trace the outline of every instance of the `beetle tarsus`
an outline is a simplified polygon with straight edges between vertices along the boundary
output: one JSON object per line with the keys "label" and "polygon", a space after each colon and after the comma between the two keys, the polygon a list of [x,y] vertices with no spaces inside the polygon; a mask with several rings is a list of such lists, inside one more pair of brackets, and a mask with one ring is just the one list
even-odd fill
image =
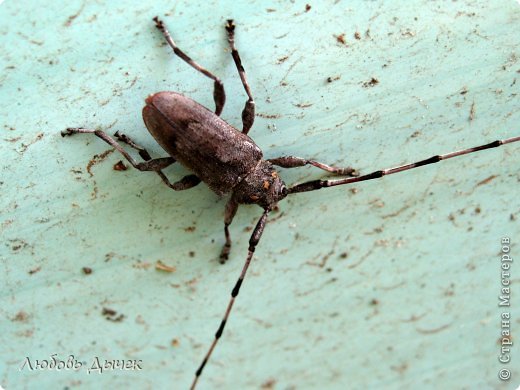
{"label": "beetle tarsus", "polygon": [[75,134],[74,129],[72,128],[68,128],[65,130],[61,131],[61,135],[62,137],[69,136]]}
{"label": "beetle tarsus", "polygon": [[228,19],[226,24],[225,26],[226,30],[230,33],[234,33],[233,32],[235,28],[234,20],[232,19]]}
{"label": "beetle tarsus", "polygon": [[225,264],[225,262],[229,259],[229,255],[231,247],[231,245],[225,244],[220,255],[219,260],[220,264]]}
{"label": "beetle tarsus", "polygon": [[163,20],[160,20],[158,16],[155,16],[153,19],[157,28],[162,31],[164,30],[164,25],[162,21]]}

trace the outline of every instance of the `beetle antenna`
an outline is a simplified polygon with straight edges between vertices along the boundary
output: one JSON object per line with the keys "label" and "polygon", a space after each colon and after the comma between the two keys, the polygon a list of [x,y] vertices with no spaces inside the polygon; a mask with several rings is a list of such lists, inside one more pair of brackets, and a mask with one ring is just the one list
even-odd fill
{"label": "beetle antenna", "polygon": [[231,293],[231,297],[228,304],[221,322],[214,339],[207,352],[200,366],[195,373],[195,377],[190,388],[191,390],[195,389],[198,380],[216,345],[222,334],[236,298],[239,293],[240,288],[243,282],[252,259],[256,247],[263,233],[267,221],[267,217],[271,209],[266,207],[263,214],[257,223],[251,236],[249,242],[248,254],[239,277]]}
{"label": "beetle antenna", "polygon": [[486,144],[441,155],[436,155],[424,160],[395,167],[376,171],[362,176],[328,180],[314,180],[295,185],[288,189],[288,193],[291,194],[316,190],[327,187],[349,184],[357,182],[370,180],[416,168],[435,163],[444,160],[487,149],[498,147],[505,144],[512,143],[520,141],[520,136],[496,141]]}

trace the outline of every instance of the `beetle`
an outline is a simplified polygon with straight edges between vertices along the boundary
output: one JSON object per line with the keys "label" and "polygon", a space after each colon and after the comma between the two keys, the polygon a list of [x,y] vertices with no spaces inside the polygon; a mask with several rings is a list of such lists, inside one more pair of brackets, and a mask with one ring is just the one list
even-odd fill
{"label": "beetle", "polygon": [[[204,181],[217,195],[230,195],[225,208],[224,228],[225,242],[220,254],[221,263],[228,259],[231,248],[229,228],[240,204],[257,204],[264,210],[251,235],[245,263],[231,292],[231,296],[213,340],[196,372],[190,388],[194,389],[222,334],[267,222],[268,215],[279,202],[290,195],[335,186],[370,180],[439,162],[448,159],[514,142],[520,141],[520,137],[498,140],[482,145],[435,156],[419,161],[361,175],[353,167],[337,167],[313,160],[292,156],[283,156],[271,159],[263,159],[263,152],[247,134],[253,125],[255,114],[255,104],[240,57],[234,42],[235,25],[232,19],[228,20],[225,27],[232,56],[247,97],[242,113],[242,131],[237,129],[220,118],[226,97],[222,81],[179,49],[162,21],[156,16],[154,22],[175,54],[191,66],[214,82],[213,95],[215,106],[214,112],[180,93],[168,91],[159,92],[146,97],[142,115],[147,129],[163,149],[168,153],[169,157],[153,159],[146,149],[139,145],[126,135],[116,132],[114,138],[102,131],[77,127],[71,127],[62,132],[62,137],[84,132],[94,134],[119,151],[133,167],[141,171],[152,171],[157,173],[166,185],[176,191],[189,189]],[[346,176],[339,179],[313,180],[287,187],[276,170],[276,166],[287,168],[300,167],[310,165],[335,175]],[[173,183],[161,171],[176,161],[194,172]],[[144,161],[138,162],[126,151],[118,141],[136,150]]]}

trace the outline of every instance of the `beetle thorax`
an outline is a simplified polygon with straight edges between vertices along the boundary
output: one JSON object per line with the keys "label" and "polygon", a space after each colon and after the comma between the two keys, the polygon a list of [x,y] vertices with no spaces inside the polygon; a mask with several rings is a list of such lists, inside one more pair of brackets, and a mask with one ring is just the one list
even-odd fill
{"label": "beetle thorax", "polygon": [[236,202],[242,204],[257,204],[264,208],[273,208],[279,201],[287,196],[287,188],[270,162],[261,159],[256,166],[233,190],[233,197]]}

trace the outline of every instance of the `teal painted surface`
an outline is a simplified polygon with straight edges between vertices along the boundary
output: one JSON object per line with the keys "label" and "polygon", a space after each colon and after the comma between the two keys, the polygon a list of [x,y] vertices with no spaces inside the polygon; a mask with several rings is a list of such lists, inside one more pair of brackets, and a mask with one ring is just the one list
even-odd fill
{"label": "teal painted surface", "polygon": [[[179,90],[212,108],[211,83],[169,53],[150,18],[162,15],[181,48],[224,80],[228,98],[222,117],[238,127],[245,96],[226,46],[223,24],[228,17],[236,18],[238,45],[257,104],[258,117],[250,134],[269,157],[290,154],[354,166],[365,172],[519,134],[518,3],[510,1],[308,2],[313,7],[305,13],[305,2],[153,2],[22,2],[6,1],[0,7],[0,54],[1,222],[0,385],[5,388],[186,388],[216,329],[247,251],[248,230],[261,214],[258,207],[241,207],[231,229],[234,242],[231,260],[223,267],[216,260],[223,241],[222,222],[225,202],[202,186],[177,194],[164,187],[156,175],[129,170],[117,173],[112,167],[121,157],[114,152],[87,173],[87,161],[109,149],[103,142],[89,137],[61,138],[59,132],[67,126],[98,126],[111,132],[122,130],[158,155],[163,155],[146,131],[139,115],[145,96],[159,90]],[[512,381],[502,383],[497,379],[501,311],[498,307],[500,238],[512,238],[514,255],[519,254],[518,145],[512,145],[365,184],[298,195],[283,202],[266,230],[224,336],[202,378],[199,388],[346,388],[517,388],[520,370],[511,364]],[[65,360],[70,353],[91,366],[93,359],[140,359],[144,370],[95,373],[18,370],[25,358],[48,359],[53,353]],[[320,171],[308,168],[281,172],[288,183],[320,177]],[[122,322],[107,321],[101,313],[104,307],[125,315]],[[176,267],[175,273],[159,272],[153,268],[157,260]],[[514,300],[512,329],[520,327],[518,302]],[[186,173],[176,165],[167,171],[172,178]],[[517,289],[520,270],[513,268],[513,289]],[[362,85],[373,77],[380,82],[371,88]],[[93,273],[85,276],[81,267],[92,267]],[[334,38],[345,33],[346,46]],[[511,355],[518,361],[520,351],[516,346]]]}

